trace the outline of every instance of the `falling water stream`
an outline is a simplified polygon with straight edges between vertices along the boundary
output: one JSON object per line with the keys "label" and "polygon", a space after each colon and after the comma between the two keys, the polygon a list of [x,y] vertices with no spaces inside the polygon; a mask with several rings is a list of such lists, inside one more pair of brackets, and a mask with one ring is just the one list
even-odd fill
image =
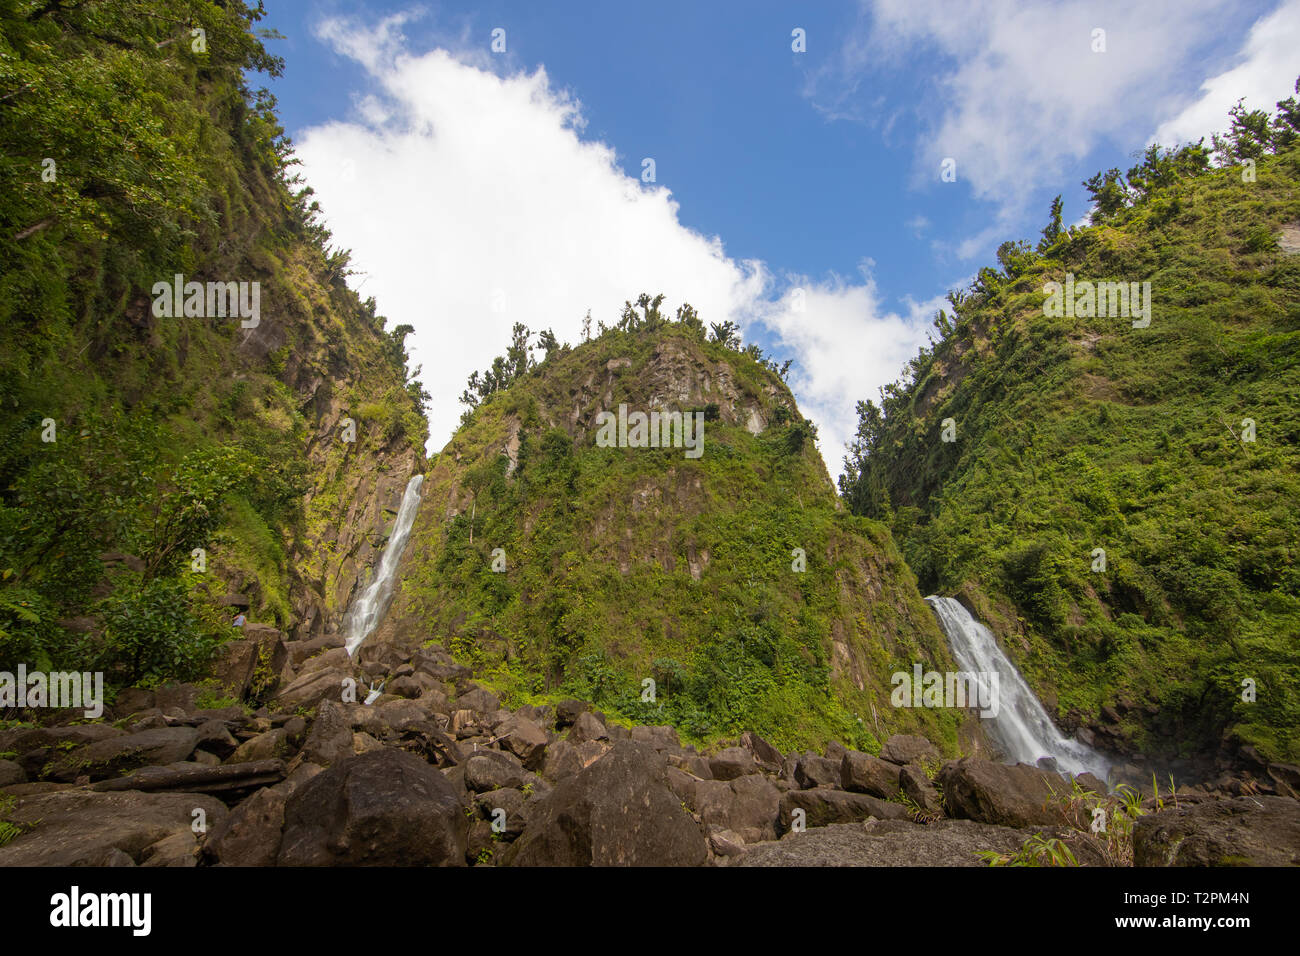
{"label": "falling water stream", "polygon": [[1034,764],[1043,756],[1054,758],[1059,770],[1073,774],[1090,772],[1105,780],[1109,769],[1107,760],[1089,746],[1064,736],[1053,722],[1022,676],[1000,648],[990,630],[970,615],[964,606],[952,598],[932,596],[926,598],[950,644],[955,659],[963,670],[981,675],[997,674],[997,688],[1000,698],[996,716],[985,719],[988,734],[1008,762]]}
{"label": "falling water stream", "polygon": [[373,580],[354,601],[345,615],[342,630],[349,655],[354,654],[356,649],[382,620],[391,602],[399,564],[420,504],[419,491],[423,481],[423,475],[414,475],[407,484],[392,533],[389,538]]}

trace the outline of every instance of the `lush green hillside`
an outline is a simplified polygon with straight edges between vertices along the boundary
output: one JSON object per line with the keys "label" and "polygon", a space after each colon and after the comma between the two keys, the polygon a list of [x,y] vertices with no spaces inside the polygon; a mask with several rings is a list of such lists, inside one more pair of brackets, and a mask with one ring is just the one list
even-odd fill
{"label": "lush green hillside", "polygon": [[[1217,144],[1224,167],[1209,166],[1205,148],[1148,152],[1126,178],[1115,169],[1089,182],[1098,204],[1092,227],[1060,230],[1059,207],[1038,248],[1008,242],[999,252],[1001,269],[984,269],[971,290],[950,297],[954,309],[935,320],[941,339],[911,362],[909,379],[885,391],[882,405],[862,403],[859,433],[841,488],[854,511],[889,521],[923,588],[963,594],[998,631],[1035,686],[1068,723],[1088,722],[1103,741],[1164,755],[1214,751],[1226,732],[1279,760],[1300,756],[1300,421],[1300,156],[1296,102],[1290,99],[1270,126],[1268,115],[1235,111],[1232,134]],[[1045,314],[1046,282],[1065,282],[1067,272],[1076,280],[1151,282],[1150,326],[1136,328],[1128,317],[1052,317]],[[1257,701],[1241,700],[1245,679],[1255,681]],[[955,427],[955,442],[942,440],[946,419]]]}
{"label": "lush green hillside", "polygon": [[[655,304],[573,350],[553,344],[544,362],[528,372],[517,348],[478,382],[513,378],[507,387],[492,390],[429,468],[395,629],[413,640],[438,639],[521,699],[568,694],[588,699],[628,720],[674,724],[695,740],[755,729],[784,746],[838,739],[873,748],[892,731],[918,729],[955,750],[959,718],[950,712],[895,710],[889,706],[890,675],[920,660],[949,666],[946,645],[883,525],[843,512],[813,441],[814,433],[771,363],[706,338],[698,319],[675,323],[658,318]],[[705,416],[703,454],[692,459],[683,448],[597,447],[597,416],[622,404],[637,409],[701,410]],[[646,677],[657,682],[654,702],[641,699]],[[796,547],[806,553],[806,571],[793,571]],[[505,571],[493,572],[493,550],[500,548]]]}
{"label": "lush green hillside", "polygon": [[[218,603],[230,588],[249,597],[252,618],[290,627],[309,616],[317,627],[347,598],[359,562],[383,541],[359,541],[370,529],[337,529],[348,510],[381,510],[419,461],[426,432],[417,383],[407,381],[401,332],[384,333],[383,319],[345,287],[347,253],[329,249],[309,196],[288,173],[292,158],[266,92],[250,92],[243,77],[280,69],[253,32],[256,16],[239,3],[168,0],[164,2],[65,4],[0,0],[0,469],[0,666],[105,668],[118,681],[147,681],[196,673],[213,646],[232,634],[232,612]],[[259,283],[259,316],[160,316],[153,285],[179,273],[188,281]],[[342,442],[337,425],[343,416],[356,419],[356,442]],[[194,549],[206,551],[206,571],[193,571]]]}

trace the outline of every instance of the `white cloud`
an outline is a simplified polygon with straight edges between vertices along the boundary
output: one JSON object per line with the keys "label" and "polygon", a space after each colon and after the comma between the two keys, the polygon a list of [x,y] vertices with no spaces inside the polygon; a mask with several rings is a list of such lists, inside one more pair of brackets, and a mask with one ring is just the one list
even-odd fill
{"label": "white cloud", "polygon": [[[689,300],[707,322],[738,321],[752,333],[762,321],[797,360],[791,381],[803,412],[819,424],[821,450],[833,475],[840,471],[844,443],[856,429],[855,404],[892,380],[921,343],[934,310],[929,302],[900,315],[884,309],[874,283],[799,280],[808,290],[808,312],[795,318],[788,310],[789,299],[773,302],[777,282],[762,262],[729,259],[721,241],[682,226],[670,190],[625,175],[611,146],[582,139],[582,104],[564,91],[553,88],[544,69],[498,74],[501,65],[479,51],[408,53],[400,16],[368,30],[357,23],[328,20],[317,31],[322,40],[367,68],[376,88],[356,98],[353,118],[310,128],[296,138],[306,178],[316,190],[337,241],[352,249],[362,295],[373,295],[391,324],[408,323],[416,329],[406,343],[432,397],[430,451],[447,442],[464,408],[457,403],[468,374],[504,350],[513,321],[537,330],[551,326],[562,340],[577,342],[585,312],[612,325],[626,300],[643,291],[667,293],[667,308]],[[493,311],[494,296],[504,296],[505,312]]]}
{"label": "white cloud", "polygon": [[[1068,168],[1107,140],[1127,150],[1163,116],[1169,116],[1175,96],[1206,45],[1233,29],[1220,0],[1107,0],[1097,3],[1008,3],[986,0],[956,4],[934,0],[863,0],[862,24],[848,35],[837,57],[812,83],[807,94],[828,116],[849,116],[866,76],[907,67],[914,76],[933,76],[918,119],[920,140],[916,148],[916,182],[939,182],[940,162],[947,156],[956,160],[958,182],[968,183],[975,198],[997,203],[1004,223],[1021,214],[1034,189],[1060,182]],[[1093,30],[1105,30],[1105,52],[1093,52]],[[971,255],[976,243],[966,242],[960,254]]]}
{"label": "white cloud", "polygon": [[[781,343],[798,355],[799,368],[791,374],[790,384],[799,399],[801,410],[818,424],[820,446],[832,475],[840,474],[845,445],[857,430],[856,404],[860,399],[878,401],[880,387],[899,378],[903,367],[927,341],[934,315],[946,303],[943,295],[921,303],[907,300],[905,314],[887,310],[864,262],[864,283],[852,284],[834,276],[822,283],[798,276],[789,277],[793,288],[762,319]],[[794,290],[802,290],[802,310]]]}
{"label": "white cloud", "polygon": [[367,68],[378,91],[359,100],[355,120],[313,127],[299,137],[297,151],[338,241],[353,249],[353,267],[365,272],[363,295],[373,295],[392,323],[409,322],[416,330],[407,344],[432,396],[430,450],[438,450],[453,432],[463,408],[456,402],[470,371],[487,365],[506,345],[512,323],[519,321],[536,330],[552,326],[561,339],[577,342],[584,313],[613,324],[625,301],[643,291],[668,293],[670,307],[689,300],[707,321],[745,320],[767,282],[761,263],[728,259],[720,239],[698,234],[681,225],[669,190],[625,176],[609,146],[580,139],[581,104],[551,85],[543,68],[501,77],[441,48],[416,57],[403,52],[399,18],[368,31],[353,22],[326,21],[318,35]]}
{"label": "white cloud", "polygon": [[1229,124],[1228,111],[1244,96],[1247,109],[1263,109],[1272,113],[1277,101],[1292,95],[1300,64],[1300,0],[1287,0],[1269,15],[1260,18],[1252,27],[1236,59],[1241,61],[1237,65],[1206,80],[1200,87],[1200,96],[1175,116],[1161,124],[1149,141],[1169,146],[1197,140],[1217,132],[1225,132]]}

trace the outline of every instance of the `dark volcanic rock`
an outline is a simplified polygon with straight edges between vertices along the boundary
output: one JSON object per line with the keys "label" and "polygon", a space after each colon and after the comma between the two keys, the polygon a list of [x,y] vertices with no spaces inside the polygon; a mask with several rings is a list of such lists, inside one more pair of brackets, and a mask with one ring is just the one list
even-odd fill
{"label": "dark volcanic rock", "polygon": [[780,804],[779,829],[783,833],[791,829],[795,809],[802,809],[805,814],[805,823],[808,828],[825,826],[834,823],[858,822],[871,818],[908,820],[907,810],[901,805],[867,795],[837,790],[820,788],[811,790],[792,790],[782,795]]}
{"label": "dark volcanic rock", "polygon": [[912,735],[894,735],[889,738],[882,747],[881,758],[900,765],[929,761],[936,763],[939,759],[939,753],[936,747],[923,737]]}
{"label": "dark volcanic rock", "polygon": [[[226,807],[214,797],[198,794],[120,792],[102,793],[79,789],[69,789],[21,797],[5,818],[27,830],[0,849],[0,866],[96,866],[148,862],[158,844],[171,839],[166,859],[182,865],[193,865],[198,836],[191,827],[201,817],[209,828],[219,825],[227,813]],[[176,851],[178,842],[187,847],[190,857]]]}
{"label": "dark volcanic rock", "polygon": [[323,865],[464,866],[469,820],[452,784],[437,770],[414,754],[387,748],[344,759],[311,779],[292,794],[286,806],[283,839],[277,862],[283,866]]}
{"label": "dark volcanic rock", "polygon": [[1175,809],[1171,807],[1139,818],[1134,831],[1134,864],[1140,866],[1300,866],[1300,802],[1286,797],[1242,796],[1231,799],[1209,799]]}
{"label": "dark volcanic rock", "polygon": [[849,750],[841,760],[841,787],[847,791],[865,793],[884,799],[889,799],[900,791],[900,769],[898,765],[867,754]]}
{"label": "dark volcanic rock", "polygon": [[52,779],[69,782],[84,774],[94,781],[146,766],[162,766],[186,760],[194,750],[199,738],[199,730],[189,727],[161,727],[123,736],[112,736],[69,751],[56,759],[49,774]]}
{"label": "dark volcanic rock", "polygon": [[1016,827],[1058,824],[1064,821],[1060,796],[1070,792],[1070,785],[1058,774],[1022,764],[1009,766],[975,757],[969,757],[944,765],[937,780],[943,790],[945,803],[952,816],[998,825]]}
{"label": "dark volcanic rock", "polygon": [[666,761],[647,744],[620,742],[607,754],[577,774],[562,781],[539,807],[529,824],[504,859],[516,866],[612,865],[689,866],[705,863],[708,851],[704,836],[666,782]]}

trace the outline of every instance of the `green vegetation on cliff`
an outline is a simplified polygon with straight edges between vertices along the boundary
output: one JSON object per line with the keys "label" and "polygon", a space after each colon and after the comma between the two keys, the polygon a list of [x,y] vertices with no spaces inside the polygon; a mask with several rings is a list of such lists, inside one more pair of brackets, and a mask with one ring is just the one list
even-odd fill
{"label": "green vegetation on cliff", "polygon": [[[1119,704],[1129,745],[1159,755],[1214,750],[1227,731],[1276,760],[1300,756],[1300,511],[1300,261],[1295,244],[1300,235],[1300,112],[1294,99],[1280,103],[1277,118],[1236,109],[1230,136],[1216,139],[1220,167],[1199,144],[1170,152],[1150,148],[1126,177],[1114,169],[1087,182],[1098,204],[1091,227],[1061,230],[1058,207],[1039,247],[1007,242],[999,251],[1000,269],[983,269],[971,290],[949,296],[953,309],[935,320],[941,339],[911,361],[907,380],[883,390],[882,403],[861,402],[859,431],[841,486],[851,510],[889,522],[923,588],[964,595],[1003,638],[1040,695],[1055,700],[1061,716],[1094,720],[1103,706]],[[1150,325],[1136,328],[1128,317],[1045,315],[1045,283],[1067,281],[1150,282]],[[1245,680],[1253,681],[1257,700],[1242,700]],[[948,418],[957,440],[942,440]]]}
{"label": "green vegetation on cliff", "polygon": [[[674,323],[657,316],[657,301],[643,296],[640,316],[630,306],[621,323],[574,349],[550,341],[546,359],[530,369],[522,327],[506,360],[472,379],[467,422],[431,465],[396,616],[407,618],[409,633],[448,644],[462,659],[479,665],[517,699],[575,695],[629,721],[672,724],[697,741],[754,729],[784,748],[838,739],[874,750],[893,731],[918,730],[955,751],[959,718],[950,712],[890,708],[890,675],[919,661],[948,662],[945,642],[883,525],[842,511],[814,443],[815,430],[801,416],[777,369],[756,349],[738,352],[734,329],[718,327],[710,340],[691,310]],[[699,412],[705,423],[702,455],[688,458],[684,448],[597,447],[597,416],[624,403],[629,410]],[[655,681],[654,701],[645,699],[646,678]],[[806,556],[806,570],[796,571],[797,548]],[[505,571],[493,572],[494,551]]]}
{"label": "green vegetation on cliff", "polygon": [[[146,681],[195,674],[217,643],[233,634],[230,611],[217,604],[228,587],[244,590],[252,600],[251,618],[288,627],[302,574],[289,555],[315,524],[339,519],[328,494],[302,497],[367,457],[372,466],[386,448],[420,449],[426,436],[418,383],[406,380],[403,328],[386,334],[383,318],[344,286],[348,253],[330,248],[309,193],[287,172],[293,161],[268,93],[247,88],[244,71],[279,72],[252,29],[260,14],[236,2],[147,0],[131,3],[0,2],[0,372],[0,666],[103,668],[117,681]],[[258,283],[260,316],[254,325],[236,316],[159,316],[153,287],[179,273],[188,281]],[[357,420],[357,441],[347,446],[328,433],[329,412],[340,407]],[[206,551],[206,571],[193,570],[195,548]]]}

